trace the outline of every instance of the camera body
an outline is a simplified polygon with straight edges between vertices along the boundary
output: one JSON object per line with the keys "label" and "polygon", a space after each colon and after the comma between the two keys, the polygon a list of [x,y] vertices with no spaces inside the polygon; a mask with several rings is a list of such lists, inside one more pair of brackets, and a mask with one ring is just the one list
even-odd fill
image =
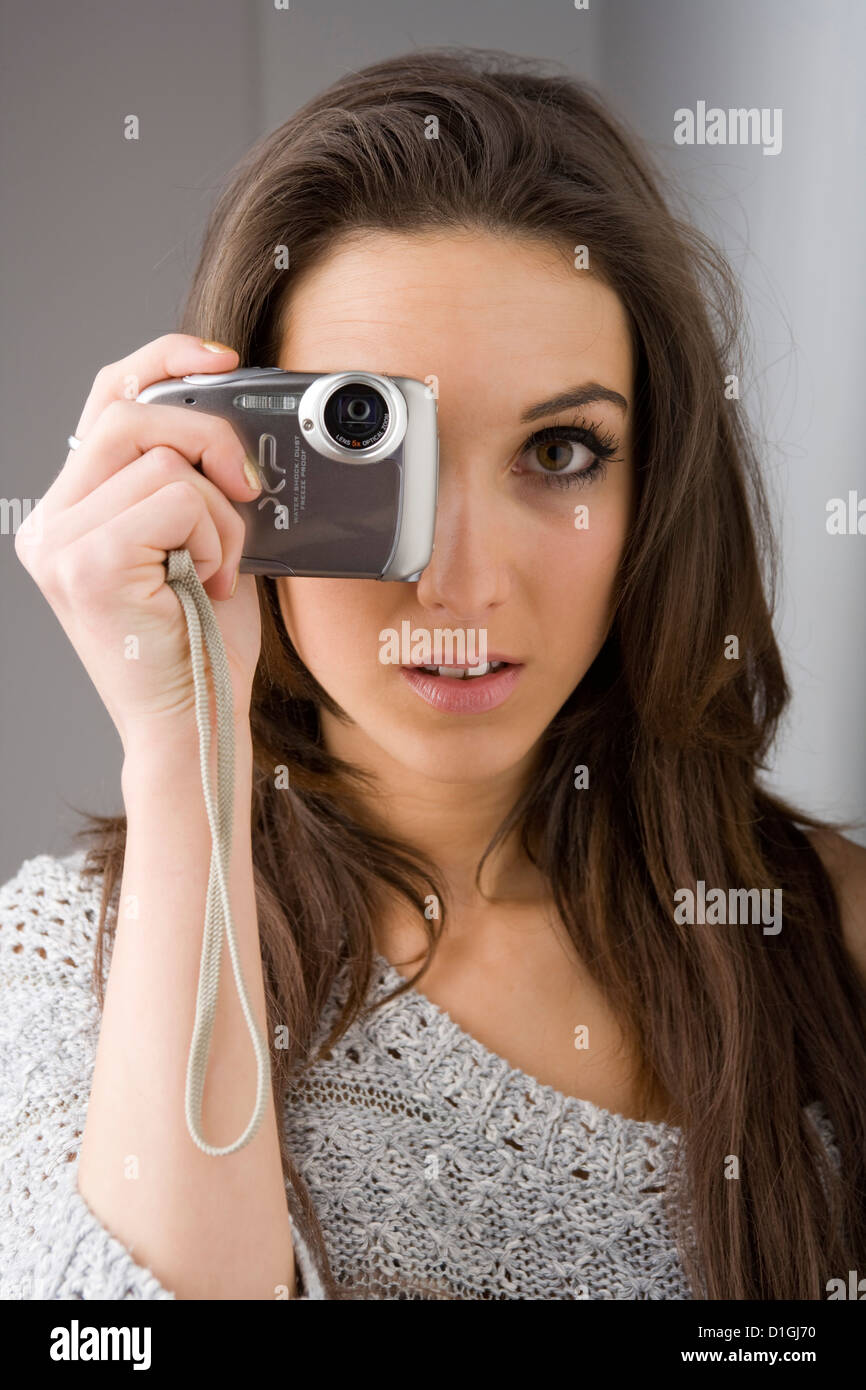
{"label": "camera body", "polygon": [[190,375],[154,383],[139,394],[138,402],[174,405],[224,417],[231,423],[260,472],[263,490],[251,503],[232,502],[246,523],[246,535],[240,567],[241,573],[415,581],[429,562],[432,552],[438,484],[437,400],[427,385],[414,379],[359,371],[316,374],[250,367],[223,374]]}

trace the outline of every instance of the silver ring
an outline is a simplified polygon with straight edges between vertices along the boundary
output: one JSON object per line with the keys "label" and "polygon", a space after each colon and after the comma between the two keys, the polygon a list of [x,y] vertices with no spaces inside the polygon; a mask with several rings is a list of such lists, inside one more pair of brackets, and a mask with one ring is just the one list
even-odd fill
{"label": "silver ring", "polygon": [[75,434],[71,434],[67,440],[68,447],[73,450],[79,448],[83,441],[78,438]]}

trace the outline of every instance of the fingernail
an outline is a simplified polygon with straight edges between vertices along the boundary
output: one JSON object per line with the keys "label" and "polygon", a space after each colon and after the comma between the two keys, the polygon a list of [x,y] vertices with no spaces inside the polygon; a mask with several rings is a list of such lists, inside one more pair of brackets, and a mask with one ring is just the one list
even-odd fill
{"label": "fingernail", "polygon": [[250,460],[246,460],[244,464],[244,473],[249,486],[258,490],[262,487],[261,479],[254,464]]}
{"label": "fingernail", "polygon": [[217,341],[211,340],[201,340],[201,346],[210,351],[218,353],[223,352],[231,352],[235,350],[230,347]]}
{"label": "fingernail", "polygon": [[239,567],[235,574],[231,590],[230,597],[233,597],[236,591],[238,583],[239,577]]}

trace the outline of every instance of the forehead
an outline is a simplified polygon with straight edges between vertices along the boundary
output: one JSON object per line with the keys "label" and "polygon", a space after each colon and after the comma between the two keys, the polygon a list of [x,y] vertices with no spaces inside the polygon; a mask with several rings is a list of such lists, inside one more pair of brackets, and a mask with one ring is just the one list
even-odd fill
{"label": "forehead", "polygon": [[524,378],[543,395],[554,374],[564,385],[585,375],[629,394],[632,359],[627,315],[616,293],[590,272],[573,268],[573,250],[532,238],[491,232],[447,231],[412,233],[369,231],[349,235],[323,260],[306,270],[292,286],[283,314],[280,366],[320,372],[357,368],[425,378],[431,372],[475,385]]}

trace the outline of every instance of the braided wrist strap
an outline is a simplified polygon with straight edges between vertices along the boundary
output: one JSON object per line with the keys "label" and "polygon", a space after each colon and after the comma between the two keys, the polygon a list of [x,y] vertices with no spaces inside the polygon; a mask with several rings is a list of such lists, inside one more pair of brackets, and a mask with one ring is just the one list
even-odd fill
{"label": "braided wrist strap", "polygon": [[[198,577],[188,549],[179,549],[167,553],[167,581],[181,603],[187,624],[194,681],[203,791],[212,838],[212,848],[194,1026],[187,1068],[185,1102],[186,1120],[191,1139],[207,1154],[218,1157],[238,1151],[253,1139],[264,1116],[270,1076],[269,1055],[248,1001],[233,928],[228,888],[232,835],[234,780],[234,735],[231,678],[222,637],[212,605]],[[254,1110],[245,1130],[234,1142],[220,1149],[211,1145],[201,1135],[202,1098],[218,995],[223,929],[227,939],[237,989],[257,1062],[257,1086]],[[217,727],[217,803],[215,807],[210,778],[211,724],[202,634],[211,666],[215,692]]]}

